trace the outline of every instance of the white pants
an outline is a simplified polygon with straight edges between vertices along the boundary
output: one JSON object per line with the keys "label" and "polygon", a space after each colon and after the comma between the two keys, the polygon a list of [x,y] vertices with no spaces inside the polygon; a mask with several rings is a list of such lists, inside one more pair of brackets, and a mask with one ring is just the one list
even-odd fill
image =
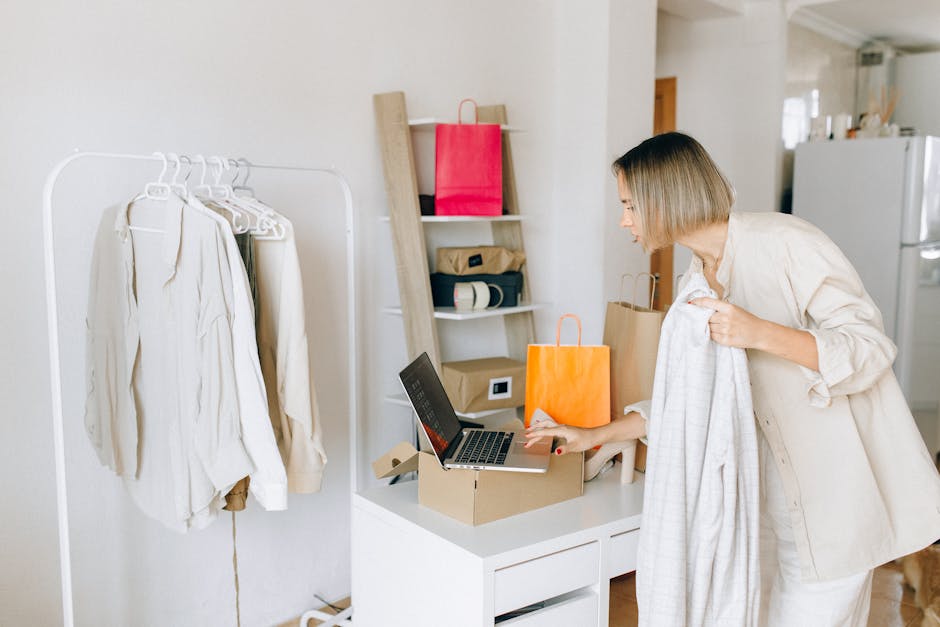
{"label": "white pants", "polygon": [[760,548],[761,596],[760,627],[867,627],[869,614],[873,570],[832,581],[808,583],[801,582],[799,557],[793,535],[783,487],[771,449],[763,435],[759,433],[761,480]]}

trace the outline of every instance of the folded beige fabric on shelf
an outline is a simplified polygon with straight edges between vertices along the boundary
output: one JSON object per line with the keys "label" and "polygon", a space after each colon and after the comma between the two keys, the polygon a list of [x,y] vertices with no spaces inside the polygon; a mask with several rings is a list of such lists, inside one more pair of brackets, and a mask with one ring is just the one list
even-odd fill
{"label": "folded beige fabric on shelf", "polygon": [[436,254],[436,266],[437,272],[460,276],[484,274],[500,274],[519,271],[525,261],[525,253],[508,249],[500,246],[476,246],[472,247],[446,247],[438,248]]}

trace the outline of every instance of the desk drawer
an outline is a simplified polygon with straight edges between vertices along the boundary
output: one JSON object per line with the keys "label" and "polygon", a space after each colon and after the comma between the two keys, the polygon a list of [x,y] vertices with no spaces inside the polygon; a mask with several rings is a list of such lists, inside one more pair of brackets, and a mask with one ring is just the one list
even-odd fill
{"label": "desk drawer", "polygon": [[610,579],[636,570],[637,558],[637,552],[639,537],[639,529],[612,536],[610,542],[610,558],[608,561],[608,569],[607,578]]}
{"label": "desk drawer", "polygon": [[499,627],[595,627],[598,623],[598,597],[596,593],[583,591],[538,610],[522,616],[499,623]]}
{"label": "desk drawer", "polygon": [[498,570],[494,574],[494,614],[498,615],[540,601],[545,600],[597,583],[599,571],[599,546],[596,541]]}

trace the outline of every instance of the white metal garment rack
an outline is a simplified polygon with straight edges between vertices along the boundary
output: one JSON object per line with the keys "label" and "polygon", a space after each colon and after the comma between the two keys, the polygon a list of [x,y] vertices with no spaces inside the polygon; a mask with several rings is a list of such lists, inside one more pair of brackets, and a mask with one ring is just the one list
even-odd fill
{"label": "white metal garment rack", "polygon": [[[99,152],[77,152],[61,160],[48,174],[43,188],[43,234],[53,429],[63,618],[64,627],[73,627],[74,623],[71,570],[61,376],[53,219],[53,196],[56,184],[62,172],[71,164],[83,159],[100,160],[120,160],[166,162],[163,156]],[[358,428],[358,376],[356,328],[357,320],[354,224],[355,218],[351,189],[345,177],[334,168],[289,166],[250,163],[242,159],[241,163],[252,169],[298,172],[304,174],[325,174],[333,177],[340,185],[345,199],[348,327],[348,390],[351,492],[357,487],[356,467]],[[306,627],[306,621],[313,618],[323,621],[322,625],[350,625],[351,607],[337,615],[329,615],[315,610],[305,613],[301,625]]]}

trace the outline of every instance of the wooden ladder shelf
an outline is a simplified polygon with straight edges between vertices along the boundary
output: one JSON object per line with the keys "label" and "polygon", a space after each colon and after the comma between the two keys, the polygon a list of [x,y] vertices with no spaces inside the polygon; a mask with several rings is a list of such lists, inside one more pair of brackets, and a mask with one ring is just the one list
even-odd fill
{"label": "wooden ladder shelf", "polygon": [[[412,135],[403,92],[392,92],[374,95],[374,106],[382,156],[400,299],[409,360],[426,351],[440,374],[440,348],[430,285],[428,254],[420,209]],[[533,311],[528,310],[503,316],[507,343],[507,357],[525,362],[528,344],[536,342]],[[505,129],[502,135],[503,185],[504,206],[509,215],[519,215],[519,210],[509,134]],[[493,243],[513,250],[524,251],[521,220],[494,219],[490,221]],[[505,105],[479,106],[479,122],[507,125]],[[524,264],[522,303],[531,303],[527,268]]]}

